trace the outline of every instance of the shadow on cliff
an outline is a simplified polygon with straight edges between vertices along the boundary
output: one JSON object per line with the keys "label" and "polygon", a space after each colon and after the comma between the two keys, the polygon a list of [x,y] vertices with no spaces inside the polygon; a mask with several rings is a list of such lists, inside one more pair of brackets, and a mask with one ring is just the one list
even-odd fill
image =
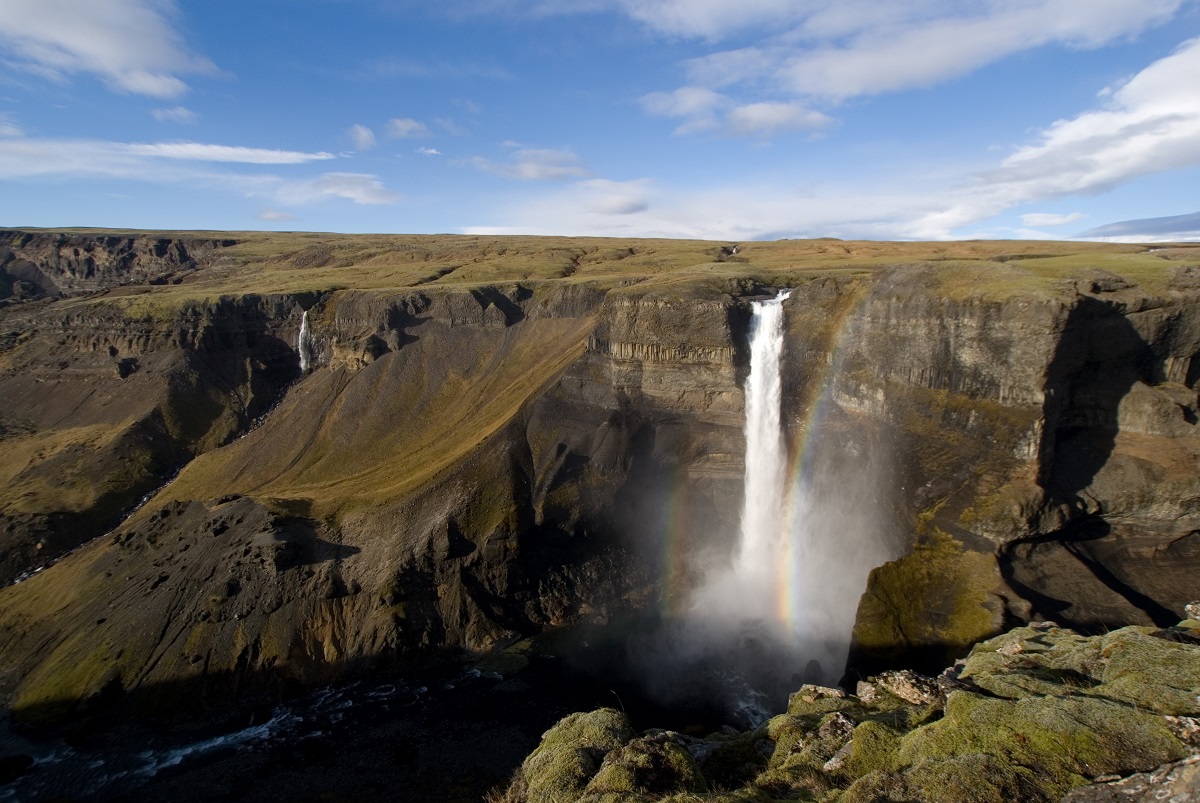
{"label": "shadow on cliff", "polygon": [[1113,452],[1119,428],[1118,414],[1120,402],[1139,381],[1151,384],[1163,380],[1152,349],[1114,303],[1089,296],[1081,296],[1068,315],[1058,348],[1048,368],[1044,407],[1045,430],[1039,456],[1039,483],[1049,494],[1052,502],[1064,502],[1075,507],[1081,504],[1080,494],[1087,489]]}
{"label": "shadow on cliff", "polygon": [[1102,632],[1129,624],[1130,613],[1098,598],[1097,589],[1103,587],[1158,627],[1171,627],[1181,619],[1180,614],[1127,582],[1093,552],[1092,546],[1106,538],[1116,537],[1110,524],[1098,516],[1089,516],[1045,538],[1016,545],[1002,556],[999,563],[1006,583],[1032,606],[1032,611],[1043,618],[1089,632]]}
{"label": "shadow on cliff", "polygon": [[[1170,626],[1178,620],[1178,615],[1126,582],[1097,556],[1093,544],[1115,536],[1102,511],[1098,513],[1087,491],[1115,451],[1121,401],[1137,383],[1156,384],[1165,380],[1159,360],[1116,303],[1084,294],[1069,312],[1057,351],[1047,372],[1044,412],[1045,428],[1039,454],[1038,482],[1046,493],[1046,504],[1070,510],[1070,522],[1056,532],[1011,545],[999,556],[1001,570],[1007,584],[1030,604],[1032,614],[1086,630],[1128,624],[1128,610],[1134,609],[1159,626]],[[1100,597],[1102,587],[1129,606],[1124,614]]]}

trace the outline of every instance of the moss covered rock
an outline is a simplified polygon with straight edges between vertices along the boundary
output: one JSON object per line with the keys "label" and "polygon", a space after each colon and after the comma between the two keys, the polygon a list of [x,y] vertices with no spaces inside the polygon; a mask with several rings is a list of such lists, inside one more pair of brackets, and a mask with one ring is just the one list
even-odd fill
{"label": "moss covered rock", "polygon": [[599,769],[606,755],[631,740],[635,734],[625,714],[611,709],[601,709],[593,712],[573,714],[565,718],[544,734],[541,744],[522,764],[514,787],[517,794],[510,794],[510,799],[539,803],[560,803],[577,800]]}
{"label": "moss covered rock", "polygon": [[859,604],[853,636],[852,664],[869,673],[910,665],[932,673],[966,653],[973,644],[1002,630],[1002,606],[994,593],[1001,581],[994,555],[968,550],[952,537],[935,529],[930,537],[907,556],[874,569]]}
{"label": "moss covered rock", "polygon": [[[725,801],[742,803],[780,801],[971,803],[1049,802],[1096,780],[1166,767],[1200,750],[1200,631],[1189,620],[1168,629],[1129,627],[1092,638],[1051,624],[1034,624],[983,642],[936,680],[913,673],[892,673],[861,683],[858,696],[828,687],[804,686],[790,698],[788,710],[755,731],[735,736],[716,734],[700,741],[657,730],[633,739],[622,716],[610,710],[566,719],[547,734],[542,746],[527,761],[508,801],[585,801],[591,803],[646,801]],[[587,737],[599,729],[605,738]]]}
{"label": "moss covered rock", "polygon": [[587,803],[600,803],[616,793],[623,800],[647,796],[651,799],[679,791],[695,793],[708,791],[708,785],[698,766],[677,735],[670,732],[660,731],[633,740],[607,754],[600,769],[589,783],[581,800]]}

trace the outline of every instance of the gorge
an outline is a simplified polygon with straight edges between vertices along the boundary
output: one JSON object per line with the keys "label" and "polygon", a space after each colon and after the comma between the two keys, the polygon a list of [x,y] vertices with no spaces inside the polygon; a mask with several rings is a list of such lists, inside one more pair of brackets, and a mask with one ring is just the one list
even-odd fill
{"label": "gorge", "polygon": [[[597,239],[0,231],[0,431],[4,480],[0,511],[0,690],[16,733],[101,729],[112,717],[212,720],[357,679],[408,678],[483,659],[522,667],[541,650],[587,652],[570,638],[601,644],[612,666],[640,668],[650,697],[711,665],[711,652],[685,653],[697,629],[734,632],[716,651],[743,674],[761,669],[777,710],[802,683],[846,686],[893,669],[937,674],[986,638],[1048,620],[1089,633],[1124,627],[1173,628],[1200,593],[1200,489],[1197,387],[1200,373],[1200,250],[1185,244],[1155,247],[1077,243],[857,243],[829,240],[740,243]],[[752,408],[765,311],[775,311],[778,386],[766,411]],[[747,419],[766,424],[761,443],[745,436]]]}

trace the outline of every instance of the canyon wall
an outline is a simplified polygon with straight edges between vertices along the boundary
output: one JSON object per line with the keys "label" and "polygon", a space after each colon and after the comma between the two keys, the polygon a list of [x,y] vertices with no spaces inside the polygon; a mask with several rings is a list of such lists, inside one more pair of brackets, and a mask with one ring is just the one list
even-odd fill
{"label": "canyon wall", "polygon": [[[202,296],[169,306],[131,305],[127,289],[156,281],[128,268],[122,285],[103,297],[13,304],[4,312],[0,383],[7,471],[0,550],[9,579],[83,543],[60,562],[0,592],[0,688],[26,722],[102,710],[112,700],[153,711],[256,698],[385,667],[416,666],[489,650],[555,625],[604,620],[618,610],[678,607],[706,567],[729,556],[742,500],[742,402],[749,300],[787,283],[784,421],[796,463],[854,472],[863,455],[888,467],[869,503],[883,507],[881,538],[900,559],[875,569],[859,609],[854,666],[942,660],[1014,621],[1045,618],[1094,627],[1179,618],[1198,561],[1196,355],[1200,353],[1200,287],[1193,270],[1164,260],[1165,287],[1148,289],[1105,272],[999,296],[947,283],[953,267],[903,265],[847,274],[796,269],[781,276],[699,276],[676,282],[556,280]],[[307,310],[315,368],[300,374],[296,339]],[[179,475],[112,531],[122,512],[180,469]]]}

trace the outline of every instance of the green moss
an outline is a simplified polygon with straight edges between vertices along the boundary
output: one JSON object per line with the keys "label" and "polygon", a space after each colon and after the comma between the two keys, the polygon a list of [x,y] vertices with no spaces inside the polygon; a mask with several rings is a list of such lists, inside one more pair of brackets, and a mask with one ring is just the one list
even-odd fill
{"label": "green moss", "polygon": [[1006,764],[1034,769],[1040,785],[1055,800],[1071,788],[1099,775],[1145,770],[1182,757],[1186,752],[1158,717],[1106,699],[1071,697],[1034,697],[1017,700],[995,699],[964,691],[951,692],[943,719],[904,736],[898,756],[901,766],[915,767],[923,762],[956,759],[978,754]]}
{"label": "green moss", "polygon": [[520,775],[529,803],[559,803],[576,800],[599,769],[604,756],[628,742],[635,735],[626,715],[612,709],[601,709],[591,712],[573,714],[565,718],[544,734],[541,744],[522,764]]}
{"label": "green moss", "polygon": [[766,795],[772,800],[818,800],[837,788],[833,781],[818,769],[810,766],[793,764],[785,767],[772,768],[762,773],[755,781],[752,788]]}
{"label": "green moss", "polygon": [[769,737],[775,744],[768,766],[772,768],[780,766],[788,756],[801,747],[804,740],[816,727],[816,723],[787,715],[782,715],[772,718],[767,724],[767,730]]}
{"label": "green moss", "polygon": [[820,697],[815,699],[807,700],[799,694],[794,694],[789,698],[788,715],[809,723],[815,722],[830,713],[860,708],[860,704],[855,698]]}
{"label": "green moss", "polygon": [[1200,649],[1192,644],[1174,642],[1146,634],[1134,628],[1125,628],[1103,636],[1101,654],[1104,664],[1102,683],[1095,692],[1127,702],[1141,709],[1165,714],[1194,716],[1200,714]]}
{"label": "green moss", "polygon": [[719,734],[708,737],[708,741],[719,743],[703,762],[702,770],[711,787],[729,789],[744,786],[766,768],[769,755],[760,748],[771,746],[765,727],[731,737]]}
{"label": "green moss", "polygon": [[839,803],[882,803],[882,801],[911,801],[915,797],[909,790],[903,774],[879,770],[867,774],[858,779],[847,788],[840,798]]}
{"label": "green moss", "polygon": [[1138,709],[1172,715],[1194,715],[1200,712],[1200,650],[1193,644],[1170,640],[1171,631],[1129,627],[1098,637],[1086,637],[1067,629],[1020,628],[976,646],[969,656],[962,674],[982,688],[1001,697],[1016,698],[1037,695],[1074,695],[1095,697],[1128,704]]}
{"label": "green moss", "polygon": [[877,771],[891,771],[896,768],[900,744],[903,734],[899,731],[879,722],[867,721],[858,725],[855,729],[852,738],[850,754],[841,771],[845,777],[856,778]]}
{"label": "green moss", "polygon": [[104,643],[89,650],[83,638],[77,637],[60,646],[51,658],[40,666],[34,675],[25,680],[12,706],[14,720],[24,725],[41,726],[57,724],[108,688],[120,687],[121,673],[114,656],[112,645]]}
{"label": "green moss", "polygon": [[854,632],[855,649],[861,663],[870,672],[917,661],[934,671],[966,653],[971,644],[997,632],[1001,623],[1000,609],[993,592],[1001,581],[994,556],[964,549],[958,541],[935,529],[933,536],[919,544],[909,555],[873,570],[859,605]]}
{"label": "green moss", "polygon": [[656,797],[676,792],[698,793],[708,791],[708,784],[689,753],[675,741],[670,733],[661,733],[636,739],[608,753],[600,769],[587,785],[586,792],[588,801],[595,795],[631,795],[630,801],[644,795]]}
{"label": "green moss", "polygon": [[1058,793],[1048,799],[1038,782],[1038,776],[1027,769],[986,754],[971,753],[957,756],[948,760],[923,762],[909,771],[905,778],[908,788],[919,791],[920,800],[924,803],[1011,803],[1016,800],[1025,803],[1060,799]]}

